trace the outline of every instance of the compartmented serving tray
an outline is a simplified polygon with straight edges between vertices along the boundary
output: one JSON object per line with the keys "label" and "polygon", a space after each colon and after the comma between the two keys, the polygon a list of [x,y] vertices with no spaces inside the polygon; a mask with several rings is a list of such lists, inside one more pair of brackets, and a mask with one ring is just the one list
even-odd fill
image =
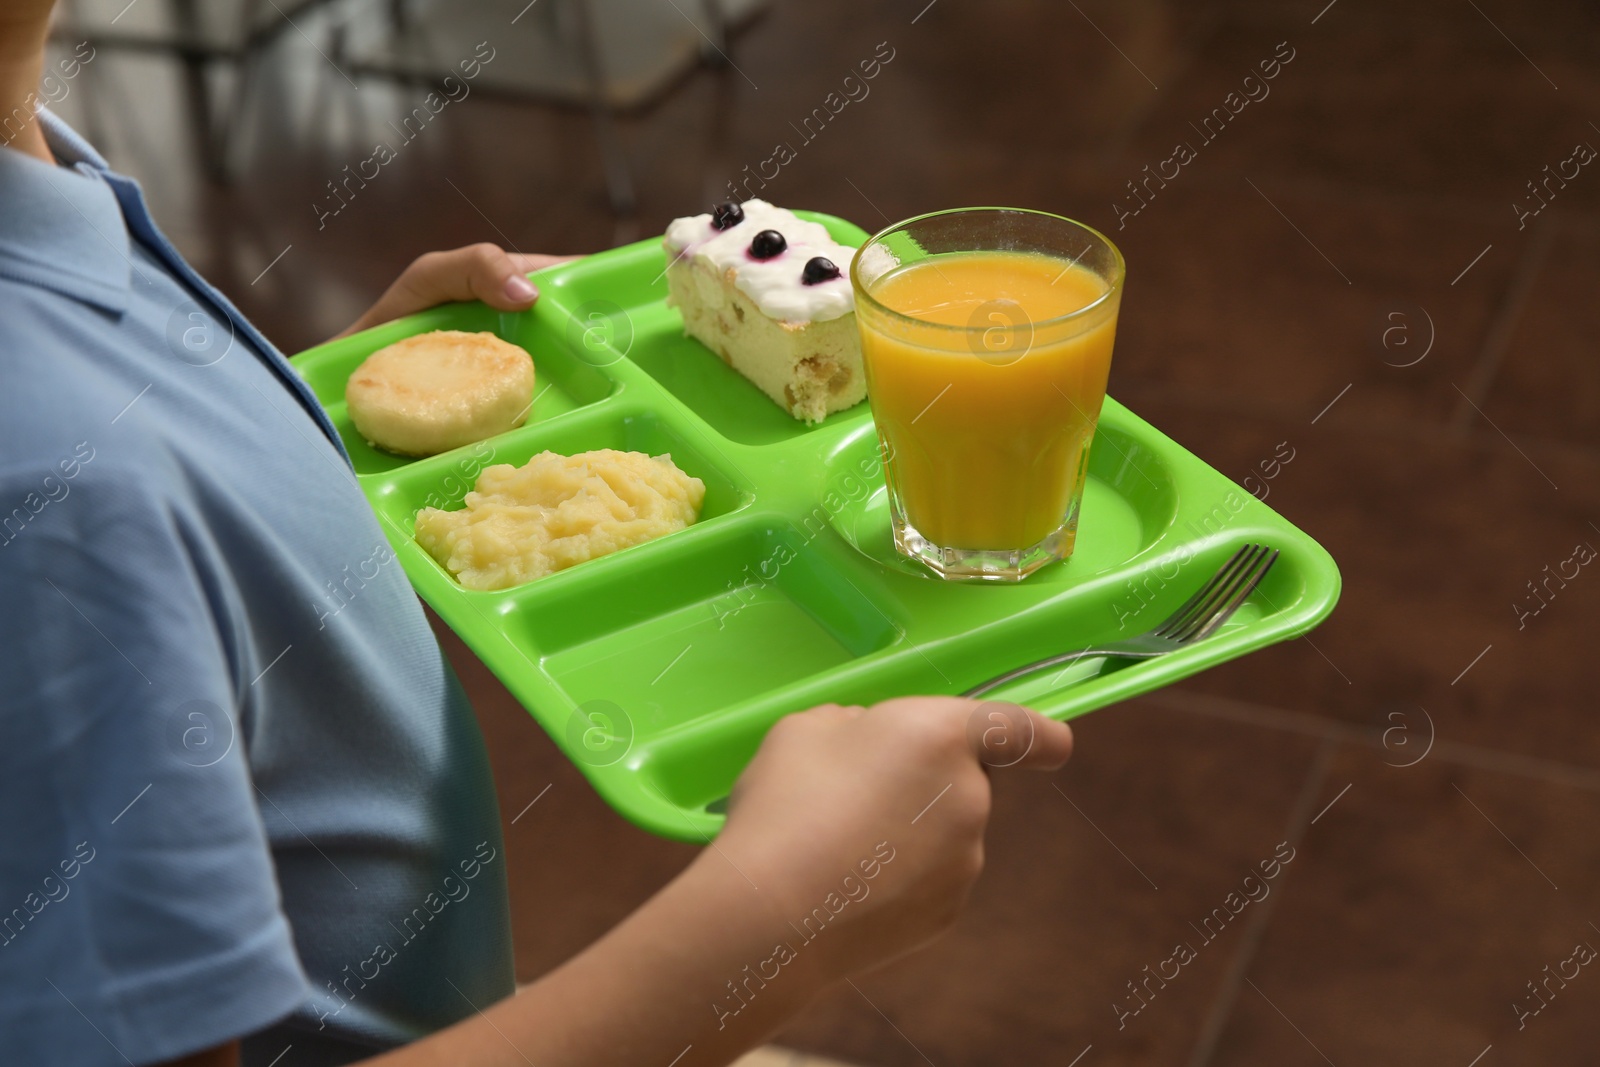
{"label": "compartmented serving tray", "polygon": [[[1109,397],[1094,442],[1075,555],[1015,585],[942,582],[894,552],[874,426],[866,403],[810,428],[792,419],[700,343],[683,336],[679,314],[666,306],[665,259],[659,240],[647,240],[539,272],[540,300],[528,313],[499,313],[480,304],[449,305],[310,350],[293,359],[342,434],[362,486],[417,591],[508,687],[614,808],[640,826],[666,836],[704,842],[721,827],[720,802],[772,723],[784,714],[824,702],[864,704],[912,693],[957,693],[1024,663],[1154,627],[1244,543],[1265,542],[1282,553],[1266,580],[1218,635],[1174,654],[1137,662],[1096,659],[1027,678],[993,694],[1065,719],[1161,686],[1313,627],[1333,609],[1341,583],[1333,560],[1309,536]],[[665,454],[708,486],[701,520],[685,530],[503,592],[466,591],[412,539],[415,515],[422,506],[457,508],[485,465],[524,462],[543,449],[567,454],[601,447]],[[369,353],[400,338],[433,329],[488,330],[530,351],[537,367],[536,400],[524,428],[421,461],[375,451],[351,427],[344,404],[345,380]],[[866,240],[857,226],[804,211],[848,245]]]}

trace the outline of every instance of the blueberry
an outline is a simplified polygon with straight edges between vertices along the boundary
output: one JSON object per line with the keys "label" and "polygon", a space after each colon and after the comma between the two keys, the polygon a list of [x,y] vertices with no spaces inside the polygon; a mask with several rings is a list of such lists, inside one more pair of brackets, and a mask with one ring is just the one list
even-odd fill
{"label": "blueberry", "polygon": [[821,256],[810,259],[805,265],[802,274],[801,280],[803,285],[813,285],[841,277],[841,270],[830,260]]}
{"label": "blueberry", "polygon": [[744,213],[741,206],[737,202],[729,201],[715,206],[712,211],[711,226],[717,230],[725,230],[740,223],[744,220]]}
{"label": "blueberry", "polygon": [[786,239],[778,231],[769,229],[759,232],[752,240],[749,251],[756,260],[765,260],[773,258],[784,252],[787,247]]}

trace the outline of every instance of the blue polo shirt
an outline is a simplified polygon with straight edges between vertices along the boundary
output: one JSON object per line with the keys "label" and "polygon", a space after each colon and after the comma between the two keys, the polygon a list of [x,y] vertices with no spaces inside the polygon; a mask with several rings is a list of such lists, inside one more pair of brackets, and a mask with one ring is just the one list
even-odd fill
{"label": "blue polo shirt", "polygon": [[[0,147],[0,814],[0,1065],[148,1064],[243,1037],[246,1063],[283,1067],[350,1062],[460,1020],[513,991],[505,862],[491,776],[478,726],[325,416],[281,355],[182,260],[154,225],[140,192],[57,119],[40,115],[59,167]],[[312,250],[296,248],[273,269],[292,272]]]}

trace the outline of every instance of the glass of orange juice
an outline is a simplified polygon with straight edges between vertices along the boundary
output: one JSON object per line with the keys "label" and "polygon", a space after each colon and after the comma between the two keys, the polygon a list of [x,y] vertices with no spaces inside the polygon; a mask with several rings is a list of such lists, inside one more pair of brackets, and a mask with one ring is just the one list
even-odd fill
{"label": "glass of orange juice", "polygon": [[1033,210],[981,207],[926,214],[888,227],[862,246],[850,266],[869,397],[882,448],[896,548],[944,577],[1018,581],[1051,561],[1066,559],[1073,551],[1090,447],[1105,394],[1125,270],[1121,251],[1097,230],[1066,218]]}

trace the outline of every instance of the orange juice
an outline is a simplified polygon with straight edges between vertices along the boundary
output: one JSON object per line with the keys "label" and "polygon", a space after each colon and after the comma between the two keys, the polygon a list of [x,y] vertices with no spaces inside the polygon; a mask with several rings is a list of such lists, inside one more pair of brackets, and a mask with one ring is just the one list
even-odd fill
{"label": "orange juice", "polygon": [[1026,550],[1062,530],[1058,559],[1070,553],[1090,444],[1105,394],[1121,290],[1096,272],[1067,258],[1033,252],[978,250],[932,255],[885,272],[865,288],[887,310],[858,308],[870,403],[887,455],[886,470],[904,519],[922,538],[947,550]]}

